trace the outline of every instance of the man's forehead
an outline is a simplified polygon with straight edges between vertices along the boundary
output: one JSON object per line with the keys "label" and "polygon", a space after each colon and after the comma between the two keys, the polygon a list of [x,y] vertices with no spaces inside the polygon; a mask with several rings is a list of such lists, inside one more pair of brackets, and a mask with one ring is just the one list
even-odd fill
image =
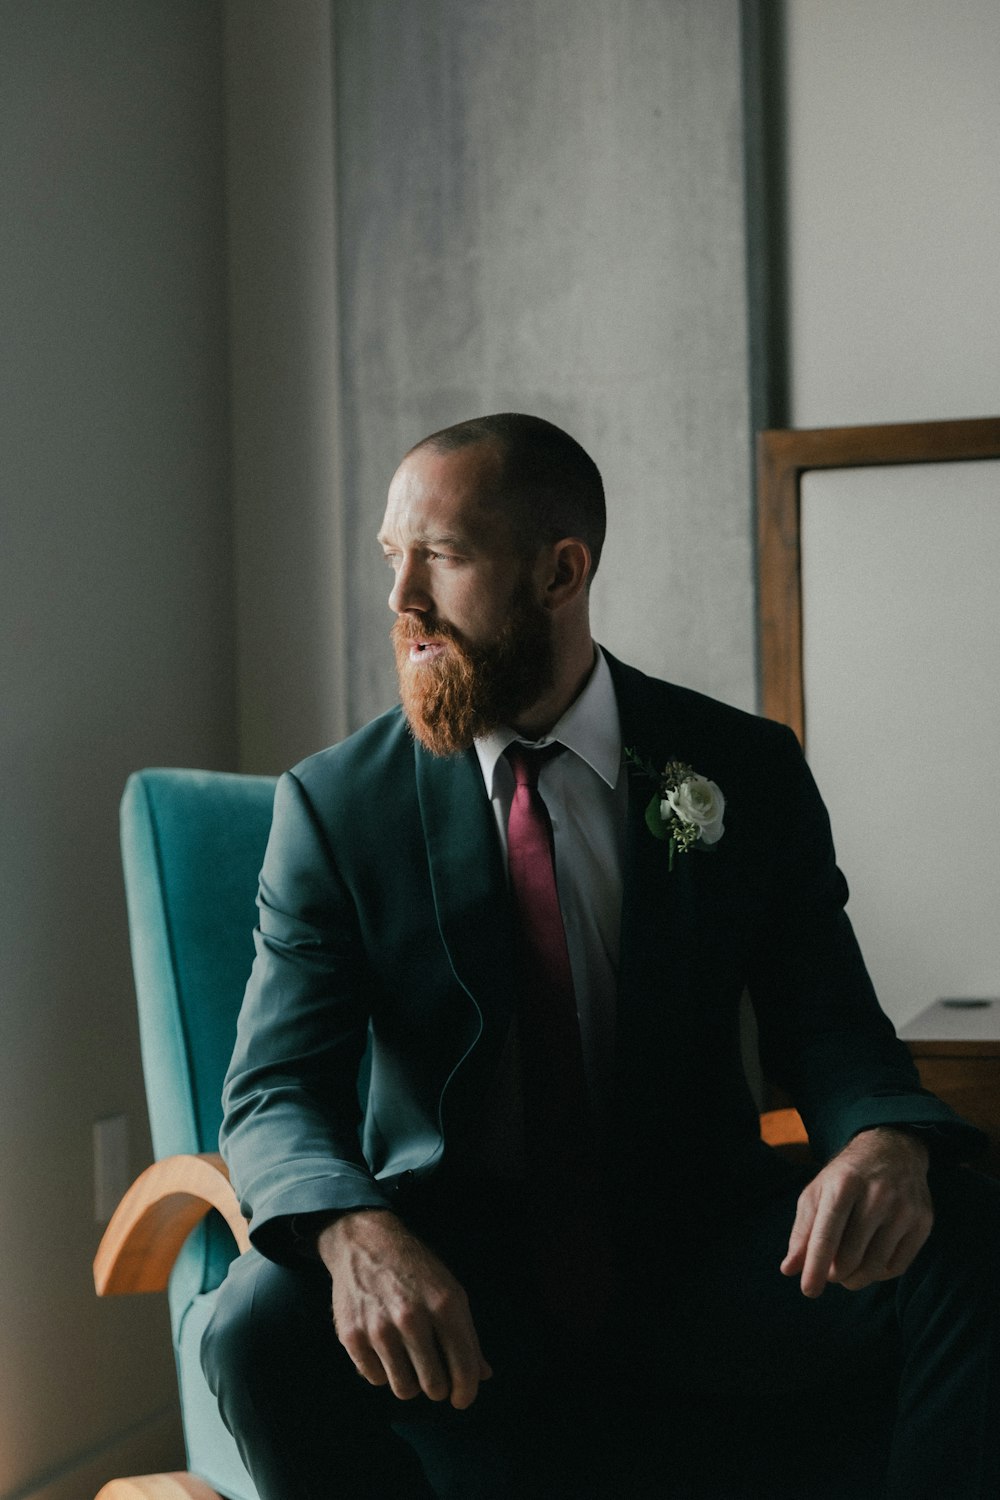
{"label": "man's forehead", "polygon": [[427,446],[416,449],[407,455],[397,469],[390,488],[423,489],[458,494],[482,494],[495,491],[502,466],[502,455],[497,445],[490,443],[475,443],[453,450],[440,450]]}
{"label": "man's forehead", "polygon": [[507,533],[509,520],[496,502],[494,454],[477,449],[442,454],[420,450],[405,459],[392,479],[379,540],[400,537],[412,542],[488,543]]}

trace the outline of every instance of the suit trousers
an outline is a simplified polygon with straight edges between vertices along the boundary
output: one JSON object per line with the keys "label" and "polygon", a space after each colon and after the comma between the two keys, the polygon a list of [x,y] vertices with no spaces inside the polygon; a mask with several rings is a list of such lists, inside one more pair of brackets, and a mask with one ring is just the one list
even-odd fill
{"label": "suit trousers", "polygon": [[329,1276],[318,1262],[283,1268],[250,1251],[231,1266],[203,1342],[203,1366],[263,1500],[636,1500],[651,1496],[696,1500],[995,1500],[1000,1493],[1000,1184],[962,1167],[931,1170],[936,1221],[931,1236],[905,1276],[853,1293],[833,1285],[813,1300],[779,1272],[801,1183],[734,1217],[719,1213],[679,1222],[667,1216],[641,1252],[630,1242],[616,1306],[605,1327],[585,1342],[559,1330],[532,1302],[519,1242],[517,1214],[502,1197],[451,1190],[445,1205],[407,1216],[466,1286],[485,1355],[495,1372],[466,1413],[421,1398],[405,1403],[361,1380],[331,1327]]}

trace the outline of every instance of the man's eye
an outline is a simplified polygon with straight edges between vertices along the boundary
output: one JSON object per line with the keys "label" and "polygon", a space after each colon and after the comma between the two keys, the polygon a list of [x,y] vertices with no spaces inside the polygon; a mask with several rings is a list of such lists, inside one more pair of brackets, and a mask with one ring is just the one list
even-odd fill
{"label": "man's eye", "polygon": [[399,564],[400,559],[398,554],[390,553],[383,553],[383,561],[391,567],[396,568]]}

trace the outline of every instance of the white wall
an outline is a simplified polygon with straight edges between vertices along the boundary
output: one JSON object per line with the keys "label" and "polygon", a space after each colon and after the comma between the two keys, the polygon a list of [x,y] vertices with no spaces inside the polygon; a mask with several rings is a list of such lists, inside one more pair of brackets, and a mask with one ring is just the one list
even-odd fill
{"label": "white wall", "polygon": [[95,1299],[89,1266],[102,1229],[93,1221],[92,1121],[125,1112],[131,1125],[133,1171],[149,1160],[117,840],[117,805],[128,771],[150,762],[233,768],[236,756],[232,540],[229,520],[220,31],[216,6],[197,0],[44,0],[0,6],[0,356],[4,362],[0,414],[0,760],[3,802],[0,875],[0,1496],[85,1500],[101,1476],[181,1463],[165,1300]]}
{"label": "white wall", "polygon": [[1000,150],[1000,6],[989,0],[784,0],[788,305],[790,426],[805,427],[995,415],[1000,409]]}
{"label": "white wall", "polygon": [[850,910],[883,1006],[898,1025],[909,1021],[941,997],[994,997],[1000,990],[1000,875],[996,753],[1000,735],[1000,462],[827,471],[806,474],[802,486],[802,546],[807,748],[810,762],[836,819],[838,855],[854,889]]}
{"label": "white wall", "polygon": [[[1000,413],[1000,6],[984,0],[785,0],[784,149],[789,426],[808,427],[972,417]],[[937,526],[948,532],[948,495],[972,477],[868,470],[863,477],[812,475],[810,496],[863,495],[868,539],[844,516],[839,552],[829,516],[810,509],[811,538],[826,560],[827,576],[817,577],[815,557],[806,561],[806,629],[823,637],[822,663],[815,639],[807,639],[807,753],[814,762],[852,889],[851,908],[886,1008],[899,1024],[945,993],[997,993],[995,923],[966,919],[997,886],[995,845],[984,839],[933,841],[922,799],[897,801],[896,790],[923,751],[925,778],[941,763],[934,736],[947,732],[951,773],[995,801],[997,781],[989,760],[995,738],[981,736],[996,699],[998,654],[993,616],[980,652],[954,651],[946,667],[925,647],[930,614],[907,590],[915,551],[947,613],[963,617],[978,594],[996,589],[990,529],[962,514],[964,554],[958,577],[928,557],[918,502],[927,484],[936,484]],[[903,653],[892,672],[892,708],[877,692],[879,662],[866,672],[855,638],[862,620],[867,639]],[[867,803],[872,784],[889,777],[893,826],[876,834]],[[933,706],[967,701],[960,724],[939,719]],[[858,795],[858,762],[869,745],[866,795]],[[958,948],[949,901],[964,909]],[[884,561],[876,579],[869,565],[876,554]],[[995,496],[996,476],[982,480]],[[907,611],[921,611],[920,629]]]}

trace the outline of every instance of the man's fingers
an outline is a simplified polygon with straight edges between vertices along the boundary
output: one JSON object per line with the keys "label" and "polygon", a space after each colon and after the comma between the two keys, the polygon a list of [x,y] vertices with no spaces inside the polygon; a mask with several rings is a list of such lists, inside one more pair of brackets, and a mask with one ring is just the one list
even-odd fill
{"label": "man's fingers", "polygon": [[808,1297],[819,1297],[830,1279],[831,1268],[840,1246],[849,1211],[843,1204],[829,1203],[821,1199],[808,1239],[801,1277],[801,1291]]}
{"label": "man's fingers", "polygon": [[785,1257],[779,1269],[787,1276],[793,1276],[800,1273],[804,1264],[811,1229],[815,1218],[816,1206],[813,1196],[807,1189],[800,1195]]}
{"label": "man's fingers", "polygon": [[925,1220],[916,1224],[899,1242],[887,1268],[887,1276],[894,1277],[901,1275],[909,1268],[929,1237],[930,1228]]}
{"label": "man's fingers", "polygon": [[[360,1375],[371,1385],[380,1387],[388,1384],[396,1397],[402,1400],[410,1400],[417,1396],[424,1387],[406,1342],[392,1322],[387,1320],[377,1323],[369,1329],[361,1328],[340,1331],[341,1341]],[[447,1381],[438,1363],[437,1383],[447,1385]],[[432,1369],[425,1365],[425,1376],[432,1385],[435,1377]]]}
{"label": "man's fingers", "polygon": [[[359,1370],[372,1384],[383,1385],[388,1383],[394,1395],[401,1400],[411,1400],[422,1392],[430,1401],[439,1402],[449,1399],[455,1409],[464,1409],[472,1405],[478,1393],[479,1384],[492,1376],[492,1369],[477,1351],[468,1358],[439,1349],[434,1341],[397,1339],[394,1331],[385,1338],[380,1354],[373,1354],[365,1368],[356,1360]],[[367,1372],[374,1369],[375,1377]]]}
{"label": "man's fingers", "polygon": [[480,1382],[491,1377],[492,1371],[482,1355],[463,1293],[458,1289],[442,1299],[437,1318],[422,1308],[410,1306],[399,1309],[393,1318],[344,1343],[360,1373],[373,1385],[389,1385],[395,1397],[410,1401],[421,1392],[434,1402],[450,1399],[455,1408],[464,1409],[475,1400]]}
{"label": "man's fingers", "polygon": [[866,1213],[864,1202],[857,1202],[848,1217],[831,1266],[830,1280],[847,1286],[856,1275],[863,1273],[865,1268],[877,1265],[882,1267],[894,1250],[901,1232],[890,1225],[881,1227]]}
{"label": "man's fingers", "polygon": [[422,1312],[411,1317],[400,1319],[400,1327],[405,1343],[406,1351],[420,1389],[431,1400],[437,1402],[447,1399],[453,1392],[454,1378],[446,1353],[441,1347],[430,1319]]}
{"label": "man's fingers", "polygon": [[895,1279],[907,1270],[927,1239],[929,1230],[923,1222],[916,1224],[900,1237],[899,1228],[891,1224],[873,1237],[862,1260],[852,1267],[835,1265],[833,1279],[849,1290],[860,1290],[874,1282]]}
{"label": "man's fingers", "polygon": [[364,1338],[345,1337],[342,1342],[359,1375],[371,1385],[381,1387],[389,1383],[388,1376],[379,1357]]}
{"label": "man's fingers", "polygon": [[894,1258],[900,1238],[900,1229],[891,1222],[873,1231],[871,1224],[855,1212],[832,1266],[830,1280],[850,1290],[859,1290],[876,1281],[888,1278],[888,1269]]}
{"label": "man's fingers", "polygon": [[451,1389],[451,1381],[438,1348],[430,1321],[422,1310],[413,1310],[399,1317],[400,1348],[400,1384],[397,1390],[390,1373],[390,1385],[395,1395],[405,1402],[421,1392],[431,1401],[444,1401]]}
{"label": "man's fingers", "polygon": [[476,1398],[481,1381],[490,1378],[492,1372],[481,1351],[475,1329],[464,1293],[459,1292],[453,1300],[438,1310],[437,1332],[443,1358],[449,1374],[449,1395],[452,1406],[460,1410],[466,1409]]}

